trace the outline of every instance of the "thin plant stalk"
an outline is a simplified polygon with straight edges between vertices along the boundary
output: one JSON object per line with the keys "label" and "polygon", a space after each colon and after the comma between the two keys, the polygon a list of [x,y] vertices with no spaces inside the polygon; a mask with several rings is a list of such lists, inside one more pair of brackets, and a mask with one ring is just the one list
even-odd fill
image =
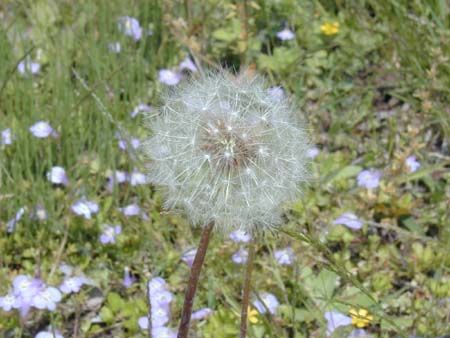
{"label": "thin plant stalk", "polygon": [[249,254],[247,259],[246,268],[245,280],[243,289],[242,300],[241,319],[240,338],[246,338],[248,315],[249,299],[250,295],[251,285],[251,276],[253,268],[254,263],[255,249],[254,237],[253,235],[249,245]]}
{"label": "thin plant stalk", "polygon": [[187,338],[189,329],[192,310],[193,304],[198,282],[199,277],[209,243],[210,237],[213,227],[214,223],[210,223],[203,228],[202,234],[198,248],[192,265],[189,279],[186,291],[184,303],[181,318],[180,324],[177,337],[180,338]]}

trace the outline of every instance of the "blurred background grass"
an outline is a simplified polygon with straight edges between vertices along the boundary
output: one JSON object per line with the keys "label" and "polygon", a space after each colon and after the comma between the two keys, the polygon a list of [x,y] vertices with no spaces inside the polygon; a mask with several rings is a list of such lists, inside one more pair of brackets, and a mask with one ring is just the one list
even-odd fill
{"label": "blurred background grass", "polygon": [[[75,68],[120,126],[135,138],[147,138],[141,115],[131,120],[130,113],[139,102],[158,107],[160,94],[167,86],[157,80],[159,69],[176,67],[188,55],[203,68],[249,69],[265,75],[274,86],[280,86],[298,102],[309,123],[312,137],[320,152],[313,165],[314,179],[299,200],[287,209],[285,232],[265,235],[257,254],[254,290],[274,292],[282,304],[276,316],[258,315],[258,322],[250,327],[249,337],[326,337],[325,310],[334,309],[346,314],[350,308],[365,307],[374,317],[365,330],[374,337],[413,336],[434,337],[450,333],[450,275],[449,172],[450,6],[446,0],[412,1],[230,1],[4,1],[0,5],[0,130],[11,128],[15,141],[0,148],[0,271],[0,294],[6,293],[13,277],[18,273],[39,274],[50,283],[59,283],[61,275],[49,273],[62,261],[81,269],[99,285],[67,299],[56,314],[36,314],[20,327],[17,316],[1,313],[0,330],[7,336],[30,337],[50,322],[71,337],[75,315],[80,320],[80,337],[143,337],[136,320],[145,314],[145,281],[158,274],[166,278],[176,296],[171,325],[176,326],[188,269],[180,260],[184,251],[197,243],[198,235],[181,216],[161,211],[161,198],[151,187],[124,185],[110,193],[104,188],[111,170],[143,170],[142,163],[118,147],[118,126],[110,121],[71,70]],[[216,311],[207,321],[196,324],[192,335],[199,337],[236,337],[242,269],[229,259],[239,246],[222,238],[213,239],[196,302],[197,307],[208,306]],[[73,202],[83,196],[100,203],[100,213],[90,221],[79,218],[69,210]],[[361,169],[374,168],[384,171],[381,185],[371,192],[356,187],[355,178]],[[122,223],[124,230],[115,246],[97,245],[102,223]],[[137,17],[145,32],[138,42],[118,31],[119,16]],[[353,211],[366,222],[360,232],[330,224],[345,211]],[[27,129],[41,119],[50,122],[60,136],[56,139],[35,139]],[[70,181],[69,187],[56,187],[47,181],[46,174],[54,165],[64,166]],[[278,266],[272,251],[289,246],[293,248],[297,259],[292,266]],[[18,63],[28,58],[39,61],[42,70],[36,76],[24,76],[17,71]],[[149,220],[125,216],[116,209],[136,201],[149,215]],[[139,283],[125,291],[120,285],[124,266],[129,266]],[[12,233],[7,233],[7,223],[22,206],[28,211]],[[414,154],[423,166],[416,172],[408,173],[403,161]],[[37,204],[47,210],[47,221],[37,222],[31,215]],[[284,42],[275,35],[286,27],[295,32],[295,38]],[[336,33],[327,34],[322,25],[335,22],[339,25]],[[112,53],[107,44],[120,42],[121,53]],[[334,331],[335,337],[348,336],[350,327]],[[102,300],[97,306],[86,306],[94,296]],[[101,315],[98,324],[91,318]]]}

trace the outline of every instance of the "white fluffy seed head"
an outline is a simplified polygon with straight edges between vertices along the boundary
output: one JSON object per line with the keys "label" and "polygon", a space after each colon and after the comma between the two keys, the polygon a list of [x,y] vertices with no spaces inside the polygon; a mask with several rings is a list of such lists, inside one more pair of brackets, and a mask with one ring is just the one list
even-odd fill
{"label": "white fluffy seed head", "polygon": [[281,205],[296,198],[299,192],[298,184],[308,178],[308,165],[307,151],[310,147],[309,140],[297,117],[298,111],[289,100],[271,97],[262,78],[245,75],[234,77],[226,73],[210,73],[197,80],[193,79],[175,88],[164,97],[165,105],[161,107],[159,117],[149,120],[153,136],[144,144],[143,149],[150,161],[148,166],[150,179],[154,184],[166,188],[166,208],[182,208],[194,224],[204,225],[213,221],[217,230],[227,233],[237,229],[248,231],[270,227],[278,223],[282,211]]}

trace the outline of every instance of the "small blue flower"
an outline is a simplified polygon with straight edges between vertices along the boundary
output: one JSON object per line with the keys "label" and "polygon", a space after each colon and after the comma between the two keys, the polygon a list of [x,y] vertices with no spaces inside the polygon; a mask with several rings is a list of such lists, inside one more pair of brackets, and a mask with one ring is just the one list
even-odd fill
{"label": "small blue flower", "polygon": [[48,122],[44,121],[40,121],[32,125],[29,129],[30,131],[33,135],[34,136],[38,138],[45,138],[49,136],[55,137],[55,139],[58,135],[57,134]]}
{"label": "small blue flower", "polygon": [[186,69],[191,71],[192,72],[197,72],[198,70],[196,66],[192,60],[188,57],[186,57],[179,65],[179,67],[181,70]]}
{"label": "small blue flower", "polygon": [[197,312],[192,313],[191,320],[200,320],[205,318],[209,316],[212,312],[213,311],[209,308],[204,308],[202,309],[195,311]]}
{"label": "small blue flower", "polygon": [[24,76],[35,75],[39,73],[41,67],[39,63],[31,61],[31,60],[28,55],[27,57],[18,64],[17,68],[20,74]]}
{"label": "small blue flower", "polygon": [[415,156],[410,156],[406,159],[405,164],[411,174],[419,169],[421,165],[420,162],[418,162]]}
{"label": "small blue flower", "polygon": [[242,248],[238,248],[240,249],[235,253],[232,256],[232,260],[237,264],[244,264],[247,262],[248,256],[248,251]]}
{"label": "small blue flower", "polygon": [[71,208],[72,210],[75,214],[84,216],[86,219],[90,219],[92,214],[98,213],[99,209],[99,208],[97,203],[93,201],[89,201],[84,198],[82,198],[73,204]]}
{"label": "small blue flower", "polygon": [[233,242],[237,243],[241,242],[246,243],[251,239],[251,235],[249,234],[244,230],[242,230],[238,229],[230,233],[229,237]]}
{"label": "small blue flower", "polygon": [[160,69],[158,78],[160,82],[169,86],[173,86],[178,84],[180,82],[181,78],[181,74],[168,69]]}
{"label": "small blue flower", "polygon": [[327,321],[328,328],[327,331],[327,335],[331,335],[334,330],[341,326],[346,326],[351,324],[352,323],[352,319],[348,316],[347,316],[335,311],[328,311],[324,313],[324,316]]}
{"label": "small blue flower", "polygon": [[358,218],[355,214],[348,212],[347,212],[343,214],[338,218],[333,221],[333,224],[338,225],[338,224],[347,226],[348,227],[356,230],[361,229],[363,222],[360,220]]}
{"label": "small blue flower", "polygon": [[84,283],[83,279],[79,277],[71,277],[64,279],[62,283],[59,287],[59,288],[63,293],[68,294],[73,293],[77,293],[80,291],[81,287]]}
{"label": "small blue flower", "polygon": [[363,187],[367,189],[373,189],[378,187],[380,179],[382,175],[383,174],[379,171],[372,169],[368,169],[370,170],[364,170],[359,173],[357,177],[358,186]]}
{"label": "small blue flower", "polygon": [[274,256],[279,265],[290,265],[292,264],[295,257],[294,253],[292,249],[293,248],[288,247],[288,248],[280,250],[278,250],[274,252]]}
{"label": "small blue flower", "polygon": [[283,41],[291,40],[295,38],[295,34],[290,29],[286,28],[281,31],[277,32],[276,37]]}
{"label": "small blue flower", "polygon": [[1,143],[4,145],[8,145],[12,144],[13,138],[12,133],[10,128],[7,128],[1,132]]}
{"label": "small blue flower", "polygon": [[69,185],[68,184],[69,182],[64,168],[60,166],[55,166],[51,168],[51,169],[47,174],[47,179],[51,182],[55,184]]}
{"label": "small blue flower", "polygon": [[273,315],[276,311],[279,305],[278,298],[277,300],[276,296],[270,293],[262,293],[259,298],[263,301],[262,302],[258,299],[253,302],[253,304],[258,311],[259,313],[263,314],[267,312],[267,309]]}
{"label": "small blue flower", "polygon": [[114,226],[105,225],[104,231],[103,232],[100,236],[100,241],[102,244],[115,243],[116,241],[116,236],[122,233],[122,228],[120,225]]}
{"label": "small blue flower", "polygon": [[123,33],[128,36],[130,36],[136,41],[140,40],[142,36],[142,29],[139,22],[136,18],[127,16],[121,16],[123,17],[119,17],[118,27],[119,31]]}
{"label": "small blue flower", "polygon": [[114,53],[116,53],[116,54],[121,52],[121,46],[120,42],[111,42],[113,43],[109,43],[107,47],[109,48],[107,49]]}

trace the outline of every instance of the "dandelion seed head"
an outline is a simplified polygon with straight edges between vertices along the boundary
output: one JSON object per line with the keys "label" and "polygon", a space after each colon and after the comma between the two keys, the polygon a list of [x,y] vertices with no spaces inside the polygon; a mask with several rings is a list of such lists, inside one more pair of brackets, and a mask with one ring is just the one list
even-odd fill
{"label": "dandelion seed head", "polygon": [[210,73],[200,78],[187,81],[172,89],[164,98],[165,104],[160,110],[160,115],[149,124],[154,135],[144,143],[143,150],[149,159],[149,178],[152,183],[166,188],[166,207],[183,209],[193,223],[203,225],[213,221],[217,230],[227,233],[239,229],[251,232],[256,227],[263,229],[278,224],[281,213],[281,204],[294,200],[298,196],[299,184],[308,178],[308,158],[309,140],[297,115],[298,110],[287,97],[275,99],[267,94],[267,89],[262,78],[245,75],[234,77],[225,73]]}

